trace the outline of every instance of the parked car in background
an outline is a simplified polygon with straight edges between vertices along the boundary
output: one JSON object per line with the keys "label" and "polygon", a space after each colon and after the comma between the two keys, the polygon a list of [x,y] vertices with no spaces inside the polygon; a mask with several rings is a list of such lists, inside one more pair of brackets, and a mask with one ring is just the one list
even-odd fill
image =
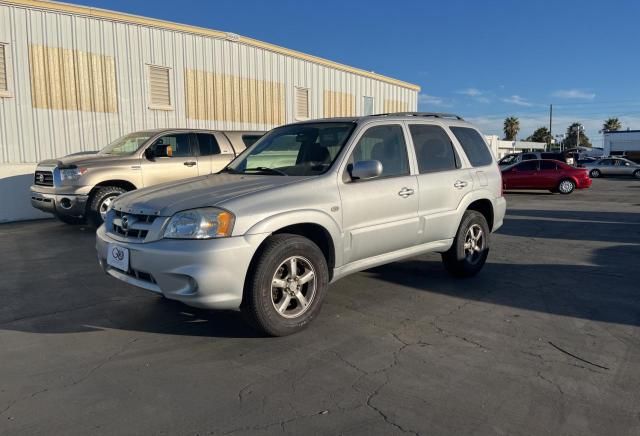
{"label": "parked car in background", "polygon": [[528,160],[502,169],[502,173],[503,185],[505,190],[519,189],[541,189],[568,195],[576,189],[582,189],[589,188],[592,182],[586,169],[577,168],[562,162],[554,160]]}
{"label": "parked car in background", "polygon": [[520,153],[516,153],[508,154],[498,161],[499,166],[504,167],[512,165],[520,162],[529,160],[546,159],[558,160],[559,161],[566,162],[565,156],[563,153],[547,152],[524,152]]}
{"label": "parked car in background", "polygon": [[640,179],[640,165],[628,159],[619,157],[609,157],[607,158],[601,159],[583,164],[583,165],[589,172],[590,177],[595,178],[606,176],[631,176]]}
{"label": "parked car in background", "polygon": [[97,233],[96,247],[100,264],[108,274],[120,280],[193,306],[215,309],[242,309],[262,331],[272,335],[288,335],[301,329],[318,314],[329,283],[355,272],[427,252],[441,252],[445,268],[456,277],[471,277],[480,271],[488,257],[491,233],[501,227],[507,204],[502,194],[500,173],[482,134],[459,117],[443,114],[406,113],[310,121],[282,126],[271,131],[218,174],[130,192],[117,199]]}
{"label": "parked car in background", "polygon": [[33,207],[52,214],[65,223],[78,224],[88,221],[97,227],[101,224],[114,198],[125,192],[152,185],[215,173],[225,167],[232,159],[262,136],[265,132],[245,131],[223,131],[172,129],[158,129],[131,133],[116,140],[98,152],[83,152],[56,159],[39,162],[34,175],[34,183],[31,187],[31,203]]}

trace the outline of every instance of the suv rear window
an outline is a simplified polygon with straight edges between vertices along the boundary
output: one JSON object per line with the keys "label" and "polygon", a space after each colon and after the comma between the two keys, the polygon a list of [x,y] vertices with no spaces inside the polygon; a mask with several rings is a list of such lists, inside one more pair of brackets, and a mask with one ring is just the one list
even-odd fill
{"label": "suv rear window", "polygon": [[481,136],[475,129],[462,127],[450,127],[451,130],[460,143],[472,166],[476,167],[488,165],[493,162],[493,157],[484,140]]}

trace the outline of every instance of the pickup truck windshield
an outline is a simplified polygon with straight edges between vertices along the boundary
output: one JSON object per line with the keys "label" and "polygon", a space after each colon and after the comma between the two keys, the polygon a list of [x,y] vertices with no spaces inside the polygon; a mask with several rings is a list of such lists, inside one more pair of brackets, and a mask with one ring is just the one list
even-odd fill
{"label": "pickup truck windshield", "polygon": [[121,137],[105,147],[100,152],[100,154],[121,156],[130,155],[137,151],[146,141],[153,136],[153,132],[135,132]]}
{"label": "pickup truck windshield", "polygon": [[322,174],[330,168],[354,129],[356,123],[350,122],[321,122],[290,125],[277,128],[268,133],[249,148],[223,170],[223,172],[253,174],[291,176],[310,176]]}

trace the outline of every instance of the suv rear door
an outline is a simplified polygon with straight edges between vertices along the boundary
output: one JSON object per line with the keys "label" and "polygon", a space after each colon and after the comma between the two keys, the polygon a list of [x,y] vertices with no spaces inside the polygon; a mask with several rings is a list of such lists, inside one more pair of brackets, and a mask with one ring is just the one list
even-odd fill
{"label": "suv rear door", "polygon": [[419,244],[452,238],[455,234],[458,224],[456,219],[457,209],[464,196],[473,189],[473,180],[470,170],[462,168],[462,163],[459,153],[453,143],[453,139],[444,128],[436,124],[416,122],[410,122],[408,126],[415,153],[418,170],[418,183],[419,199],[418,214],[421,220],[420,229]]}
{"label": "suv rear door", "polygon": [[[356,146],[351,150],[347,166],[343,169],[342,179],[338,181],[342,205],[342,223],[344,234],[344,258],[347,263],[410,247],[417,244],[419,219],[417,215],[419,194],[416,175],[412,175],[412,167],[404,129],[400,122],[377,123],[360,132],[355,139]],[[364,180],[352,180],[349,171],[350,165],[362,160],[379,160],[383,166],[383,174],[376,178]]]}
{"label": "suv rear door", "polygon": [[230,148],[220,144],[213,132],[199,132],[194,135],[197,141],[199,151],[198,162],[198,171],[199,175],[206,175],[216,173],[226,166],[235,155]]}

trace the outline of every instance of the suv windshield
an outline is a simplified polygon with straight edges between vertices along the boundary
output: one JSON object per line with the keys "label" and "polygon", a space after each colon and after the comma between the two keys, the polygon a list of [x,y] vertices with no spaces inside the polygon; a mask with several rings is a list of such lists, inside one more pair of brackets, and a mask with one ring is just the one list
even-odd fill
{"label": "suv windshield", "polygon": [[105,147],[100,152],[100,154],[123,156],[132,154],[138,150],[149,138],[153,136],[154,132],[146,132],[135,132],[121,137]]}
{"label": "suv windshield", "polygon": [[289,125],[274,129],[259,140],[225,168],[222,172],[294,176],[310,176],[322,174],[330,168],[355,127],[355,122],[320,122]]}

